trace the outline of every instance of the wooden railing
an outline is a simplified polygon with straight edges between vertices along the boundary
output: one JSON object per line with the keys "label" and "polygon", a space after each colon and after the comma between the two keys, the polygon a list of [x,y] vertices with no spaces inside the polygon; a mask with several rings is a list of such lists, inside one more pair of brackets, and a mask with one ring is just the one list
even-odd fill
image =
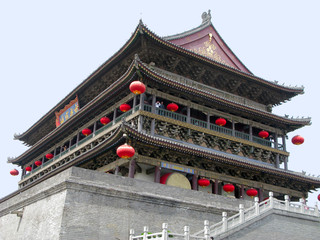
{"label": "wooden railing", "polygon": [[[80,140],[80,141],[64,151],[58,154],[52,159],[44,163],[41,166],[34,169],[30,172],[23,176],[22,179],[23,179],[47,165],[66,154],[70,151],[77,147],[81,145],[90,139],[95,135],[99,134],[113,125],[113,122],[111,122],[97,130],[92,134]],[[250,140],[250,135],[239,131],[216,125],[216,124],[209,123],[209,129],[217,132],[236,137],[241,139]],[[179,121],[183,122],[187,122],[187,116],[174,112],[166,110],[167,109],[156,108],[156,114],[173,119]],[[258,137],[252,136],[252,141],[265,146],[271,147],[275,147],[275,143],[271,141],[263,139]],[[190,118],[190,124],[204,128],[208,128],[208,123],[204,121],[194,118]],[[122,118],[125,118],[133,113],[133,109],[130,110],[122,114],[115,119],[115,123],[120,122]],[[143,105],[143,110],[148,112],[152,112],[152,105]],[[134,108],[135,111],[139,110],[140,105],[136,105]],[[282,145],[278,143],[278,149],[282,150]]]}

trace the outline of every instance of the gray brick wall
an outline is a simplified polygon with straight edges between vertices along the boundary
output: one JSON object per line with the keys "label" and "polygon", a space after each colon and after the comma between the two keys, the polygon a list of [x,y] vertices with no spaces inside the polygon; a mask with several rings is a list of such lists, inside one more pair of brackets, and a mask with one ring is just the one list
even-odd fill
{"label": "gray brick wall", "polygon": [[[57,239],[105,239],[109,240],[118,239],[124,240],[128,239],[129,228],[134,228],[136,233],[140,234],[143,230],[143,226],[148,225],[151,233],[160,231],[163,222],[168,222],[170,231],[181,232],[185,225],[189,225],[192,233],[203,229],[203,221],[207,219],[212,224],[221,221],[221,213],[226,210],[229,216],[237,212],[240,203],[244,203],[246,208],[252,205],[252,202],[200,192],[172,187],[145,181],[107,174],[73,167],[5,201],[0,204],[0,239],[48,239],[52,240]],[[306,229],[309,240],[316,233],[320,235],[315,229],[319,229],[319,221],[315,222],[311,219],[299,218],[279,212],[275,212],[246,227],[246,231],[235,231],[229,234],[226,239],[257,239],[257,233],[260,239],[285,239],[284,235],[294,239],[297,235],[293,232],[303,232],[297,229]],[[10,213],[10,211],[25,209],[22,218]]]}

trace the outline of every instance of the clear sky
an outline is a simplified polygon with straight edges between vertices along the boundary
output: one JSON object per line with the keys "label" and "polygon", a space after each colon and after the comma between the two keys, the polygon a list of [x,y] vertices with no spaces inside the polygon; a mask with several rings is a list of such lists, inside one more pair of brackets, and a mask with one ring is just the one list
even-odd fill
{"label": "clear sky", "polygon": [[[287,142],[287,148],[291,154],[289,158],[289,169],[301,172],[303,170],[309,174],[320,175],[317,138],[320,131],[320,116],[318,104],[320,84],[318,71],[319,67],[320,43],[319,25],[320,21],[320,1],[278,1],[274,0],[264,1],[235,0],[231,1],[169,1],[165,0],[159,1],[60,1],[40,1],[31,0],[27,1],[0,1],[0,75],[2,90],[0,95],[1,109],[1,125],[0,178],[1,182],[0,199],[17,189],[20,176],[14,178],[8,172],[16,166],[7,163],[7,157],[19,156],[27,149],[22,143],[13,139],[14,133],[23,133],[52,108],[105,61],[123,46],[137,26],[140,18],[157,35],[164,36],[182,32],[198,26],[201,22],[201,14],[211,8],[212,23],[224,40],[245,65],[256,75],[270,81],[278,80],[280,84],[305,86],[305,94],[294,98],[289,102],[275,108],[273,112],[283,115],[312,117],[312,125],[308,126],[289,134],[289,139],[298,134],[305,138],[305,143],[299,147]],[[320,191],[309,196],[309,203],[313,206]]]}

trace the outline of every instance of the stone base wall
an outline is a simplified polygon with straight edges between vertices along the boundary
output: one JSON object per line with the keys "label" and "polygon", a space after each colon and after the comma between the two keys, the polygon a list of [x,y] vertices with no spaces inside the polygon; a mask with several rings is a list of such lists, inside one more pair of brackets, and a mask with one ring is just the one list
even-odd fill
{"label": "stone base wall", "polygon": [[[239,203],[245,204],[245,208],[252,206],[252,202],[196,191],[177,188],[151,182],[108,174],[79,168],[73,167],[57,175],[0,203],[0,240],[19,239],[48,239],[52,240],[57,239],[106,239],[110,240],[117,239],[128,240],[129,229],[134,228],[137,235],[143,232],[143,226],[149,226],[149,232],[158,232],[163,222],[168,223],[170,232],[181,232],[185,225],[190,226],[190,232],[196,232],[203,229],[203,220],[209,220],[211,224],[221,221],[221,212],[226,211],[229,217],[238,212]],[[271,227],[291,220],[290,216],[285,220],[272,215]],[[303,218],[297,225],[301,226],[310,224]],[[17,210],[23,210],[22,217],[15,215]],[[258,228],[269,224],[260,224]],[[256,230],[252,228],[252,237]]]}

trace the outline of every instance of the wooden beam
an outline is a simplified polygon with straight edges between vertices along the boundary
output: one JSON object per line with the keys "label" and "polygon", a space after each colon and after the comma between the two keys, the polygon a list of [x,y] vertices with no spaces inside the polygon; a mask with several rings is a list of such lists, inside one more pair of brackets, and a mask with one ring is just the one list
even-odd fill
{"label": "wooden beam", "polygon": [[[212,179],[217,179],[220,181],[234,183],[241,185],[248,186],[256,188],[261,188],[265,191],[269,191],[281,193],[286,194],[291,196],[302,197],[304,196],[303,193],[298,191],[273,185],[251,180],[240,178],[214,172],[201,169],[188,166],[188,168],[194,169],[195,174]],[[137,159],[137,162],[144,163],[155,166],[160,166],[162,162],[167,163],[171,163],[173,162],[164,161],[150,157],[146,157],[141,155],[139,155]],[[185,166],[177,163],[173,163],[176,165],[184,167]]]}
{"label": "wooden beam", "polygon": [[114,170],[117,166],[121,166],[129,163],[129,160],[127,159],[123,159],[121,158],[117,160],[104,166],[97,169],[97,171],[104,172],[111,171],[109,170]]}

